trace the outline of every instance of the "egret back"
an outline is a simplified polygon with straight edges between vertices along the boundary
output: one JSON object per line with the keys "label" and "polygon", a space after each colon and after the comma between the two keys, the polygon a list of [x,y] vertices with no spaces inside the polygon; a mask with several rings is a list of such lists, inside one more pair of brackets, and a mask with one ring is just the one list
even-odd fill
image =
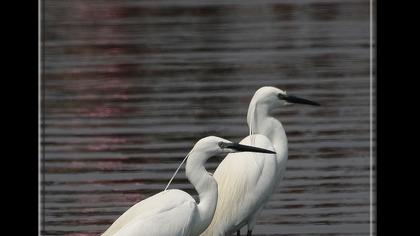
{"label": "egret back", "polygon": [[183,203],[172,208],[167,209],[161,212],[147,216],[140,215],[135,218],[126,225],[115,234],[112,236],[151,236],[149,235],[158,236],[193,236],[192,233],[194,224],[194,220],[197,215],[196,203],[189,201]]}
{"label": "egret back", "polygon": [[[276,177],[276,155],[269,154],[244,152],[242,153],[234,153],[227,155],[217,168],[213,176],[216,180],[218,184],[218,200],[216,210],[212,221],[208,228],[200,235],[229,235],[247,223],[252,218],[254,213],[264,205],[275,186],[276,182],[272,180]],[[273,150],[273,146],[267,137],[263,135],[257,134],[252,136],[253,145],[257,147]],[[242,144],[251,145],[251,135],[239,142]]]}
{"label": "egret back", "polygon": [[159,215],[175,208],[181,206],[186,203],[191,203],[196,204],[195,200],[188,194],[180,190],[174,189],[160,192],[136,204],[130,208],[113,223],[101,236],[110,236],[114,235],[125,227],[129,226],[131,222],[137,221],[139,219],[146,219],[149,217]]}

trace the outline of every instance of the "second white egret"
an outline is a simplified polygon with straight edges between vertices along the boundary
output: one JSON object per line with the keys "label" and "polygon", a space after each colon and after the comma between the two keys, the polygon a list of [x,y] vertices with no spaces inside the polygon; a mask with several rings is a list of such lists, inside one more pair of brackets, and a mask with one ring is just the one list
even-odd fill
{"label": "second white egret", "polygon": [[270,114],[274,108],[289,104],[295,103],[320,106],[318,103],[294,96],[286,94],[286,92],[277,88],[267,86],[257,90],[250,103],[247,116],[247,121],[250,131],[250,135],[243,139],[240,143],[242,144],[255,145],[262,148],[275,150],[276,155],[254,154],[250,153],[232,154],[227,155],[217,168],[213,176],[216,180],[218,184],[218,201],[216,210],[212,222],[201,236],[220,236],[231,235],[236,231],[240,236],[240,229],[247,224],[247,235],[250,236],[259,214],[268,200],[273,191],[284,175],[288,156],[288,147],[286,133],[281,123]]}

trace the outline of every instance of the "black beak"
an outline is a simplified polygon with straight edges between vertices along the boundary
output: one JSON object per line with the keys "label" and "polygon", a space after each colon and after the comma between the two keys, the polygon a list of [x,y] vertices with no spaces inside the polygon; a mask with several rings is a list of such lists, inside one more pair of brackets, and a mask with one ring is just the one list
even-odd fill
{"label": "black beak", "polygon": [[237,152],[254,152],[263,153],[276,154],[276,152],[269,150],[261,148],[250,146],[240,144],[236,143],[225,143],[223,142],[219,145],[223,148],[228,148],[233,150]]}
{"label": "black beak", "polygon": [[278,95],[279,99],[280,99],[284,100],[290,103],[300,104],[304,104],[316,106],[320,106],[320,104],[316,102],[312,101],[302,98],[291,95],[278,94],[280,95]]}

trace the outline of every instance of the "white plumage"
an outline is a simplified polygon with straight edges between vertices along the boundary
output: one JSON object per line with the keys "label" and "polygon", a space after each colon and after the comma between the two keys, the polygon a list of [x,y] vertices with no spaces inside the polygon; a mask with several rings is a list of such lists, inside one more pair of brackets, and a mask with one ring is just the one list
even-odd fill
{"label": "white plumage", "polygon": [[281,123],[269,114],[274,108],[292,103],[299,103],[313,105],[320,105],[308,100],[288,95],[283,91],[274,87],[263,87],[256,91],[251,101],[248,111],[247,118],[247,122],[250,129],[250,134],[239,143],[243,144],[254,145],[266,149],[275,150],[277,154],[273,155],[250,153],[245,153],[229,154],[220,164],[213,175],[218,184],[218,204],[212,221],[208,228],[200,235],[205,236],[209,236],[230,235],[236,231],[240,230],[243,226],[247,225],[248,231],[248,235],[251,235],[258,216],[275,188],[284,176],[288,155],[287,138],[285,132]]}
{"label": "white plumage", "polygon": [[188,193],[176,189],[163,191],[148,198],[136,204],[129,209],[114,222],[102,236],[189,236],[194,236],[198,235],[205,230],[210,223],[216,208],[217,198],[217,184],[213,177],[205,170],[204,165],[209,158],[215,155],[225,152],[247,151],[273,153],[272,151],[231,143],[230,141],[216,137],[212,136],[201,139],[196,143],[193,149],[187,157],[186,174],[190,182],[193,184],[199,195],[200,202],[198,204]]}
{"label": "white plumage", "polygon": [[[234,154],[229,154],[219,166],[213,176],[216,180],[218,184],[218,189],[223,195],[218,198],[217,209],[210,227],[215,231],[207,232],[202,235],[230,235],[240,228],[248,222],[252,221],[253,214],[259,210],[268,198],[267,191],[271,192],[275,184],[270,180],[275,178],[276,170],[276,159],[274,155],[262,154],[258,154],[258,158],[253,156],[254,153],[238,153]],[[255,135],[255,145],[262,148],[273,149],[270,141],[264,135]],[[251,144],[250,136],[239,142],[242,144]]]}
{"label": "white plumage", "polygon": [[191,196],[185,192],[177,189],[163,191],[136,204],[128,210],[114,222],[111,226],[102,236],[127,236],[150,235],[190,235],[190,229],[193,221],[191,216],[193,215],[197,204]]}

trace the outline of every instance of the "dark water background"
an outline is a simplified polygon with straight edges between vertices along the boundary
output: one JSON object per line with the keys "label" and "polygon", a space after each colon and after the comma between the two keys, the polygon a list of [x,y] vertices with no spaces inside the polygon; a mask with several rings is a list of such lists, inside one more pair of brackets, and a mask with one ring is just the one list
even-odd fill
{"label": "dark water background", "polygon": [[[276,86],[287,91],[322,103],[323,107],[293,106],[280,109],[276,115],[283,123],[289,139],[289,160],[286,175],[260,217],[254,231],[255,235],[369,235],[370,148],[369,141],[369,1],[365,0],[205,1],[181,0],[146,1],[134,0],[45,0],[43,4],[44,23],[43,66],[44,109],[43,202],[43,235],[98,235],[131,205],[163,189],[179,163],[199,138],[214,134],[237,142],[247,135],[246,114],[249,102],[254,92],[261,86],[268,85]],[[172,186],[196,194],[181,170]],[[212,172],[220,161],[215,157],[206,166]]]}

